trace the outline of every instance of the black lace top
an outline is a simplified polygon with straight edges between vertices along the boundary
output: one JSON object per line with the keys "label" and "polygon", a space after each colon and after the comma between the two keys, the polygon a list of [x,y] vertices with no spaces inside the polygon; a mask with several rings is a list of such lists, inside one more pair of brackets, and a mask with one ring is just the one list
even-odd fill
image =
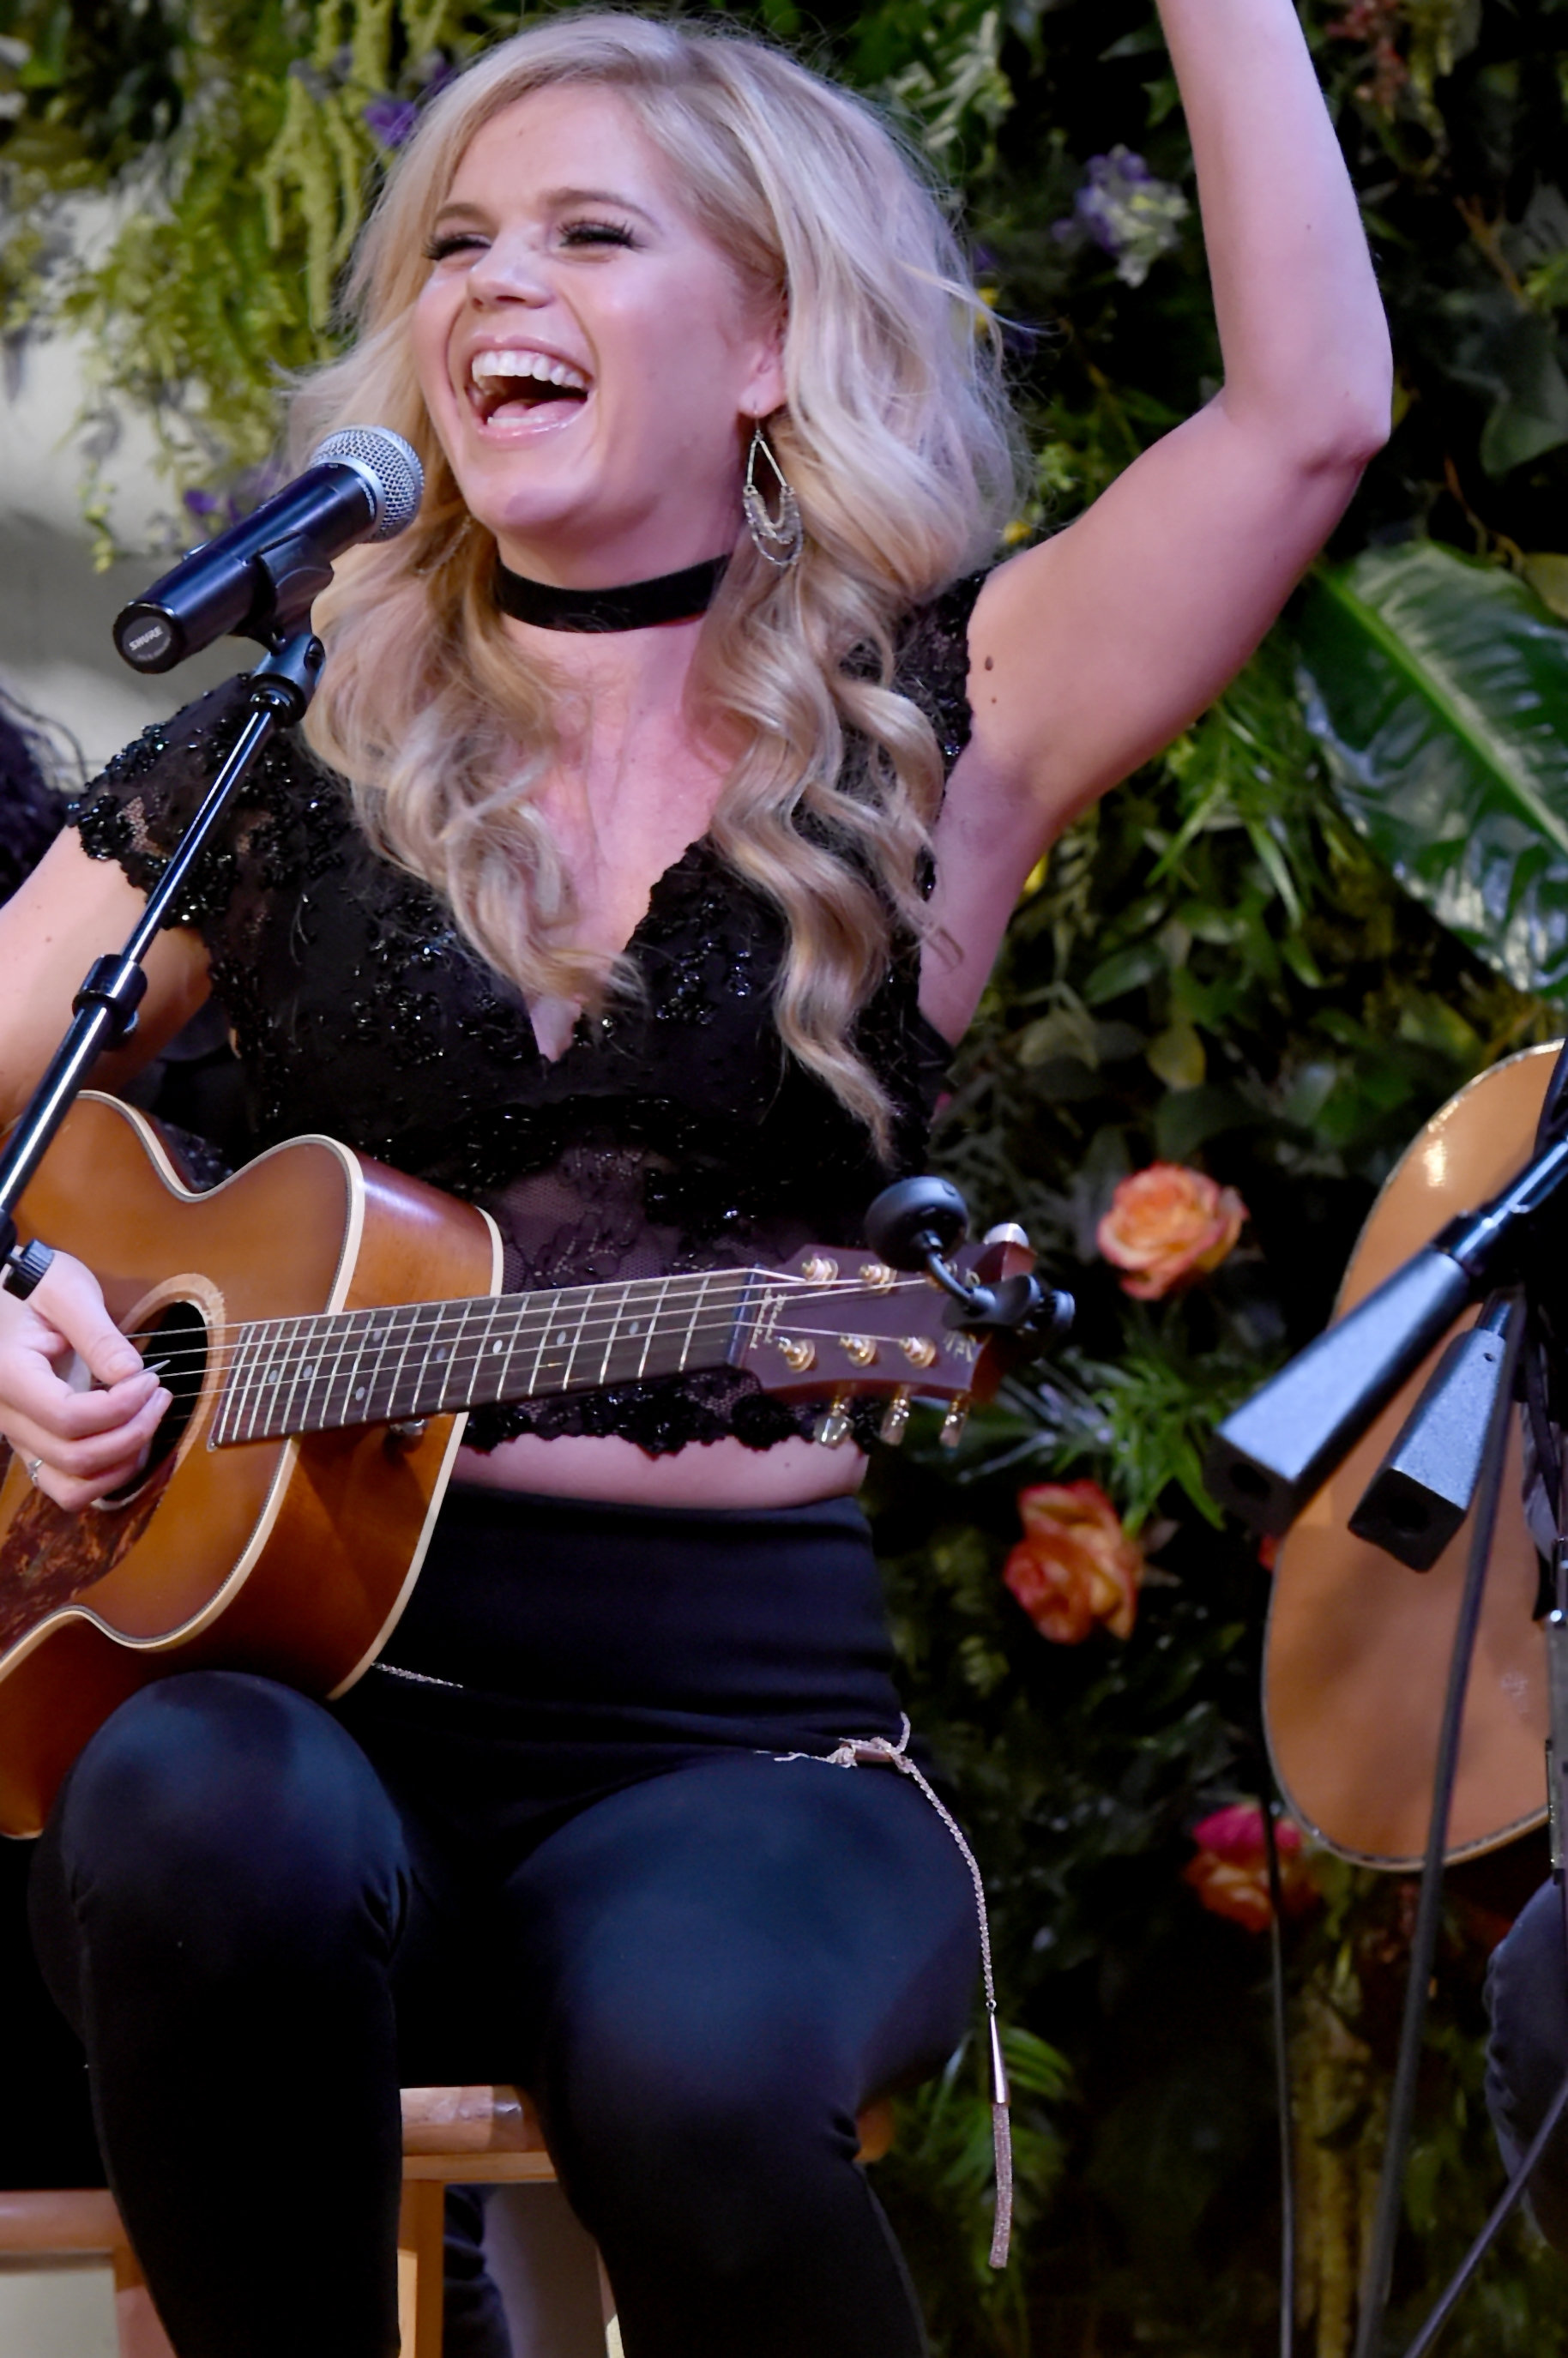
{"label": "black lace top", "polygon": [[[275,740],[252,774],[178,914],[207,943],[213,989],[232,1025],[259,1145],[316,1130],[489,1210],[502,1229],[508,1292],[784,1260],[806,1244],[855,1245],[866,1204],[890,1178],[918,1167],[948,1049],[917,1011],[917,960],[907,946],[860,1017],[857,1044],[889,1091],[896,1114],[893,1155],[884,1166],[862,1127],[783,1047],[772,1017],[772,990],[784,948],[783,920],[699,839],[658,881],[629,948],[646,991],[580,1021],[558,1061],[541,1055],[521,994],[464,946],[439,896],[374,853],[356,826],[344,785],[291,736]],[[234,680],[144,733],[90,785],[70,815],[90,854],[117,860],[135,885],[148,887],[239,730],[243,684]],[[762,1394],[751,1376],[722,1370],[473,1412],[467,1441],[481,1450],[523,1432],[620,1433],[654,1454],[730,1433],[760,1449],[809,1428],[810,1415]],[[913,618],[901,646],[898,684],[931,718],[949,769],[968,738],[967,627],[979,580],[966,580]]]}

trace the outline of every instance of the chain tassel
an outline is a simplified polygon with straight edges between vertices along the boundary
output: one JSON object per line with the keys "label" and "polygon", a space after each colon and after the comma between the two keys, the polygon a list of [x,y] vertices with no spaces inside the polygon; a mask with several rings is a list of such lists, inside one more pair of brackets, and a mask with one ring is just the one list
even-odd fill
{"label": "chain tassel", "polygon": [[[995,2270],[1006,2267],[1011,2238],[1013,2194],[1013,2176],[1010,2111],[1010,2089],[1000,2039],[994,1996],[988,1986],[987,2011],[992,2089],[992,2117],[995,2177],[995,2210],[989,2264]],[[989,1980],[989,1960],[987,1956],[987,1974]]]}
{"label": "chain tassel", "polygon": [[1000,2270],[1007,2265],[1011,2238],[1013,2196],[1013,2173],[1010,2115],[1010,2089],[998,2020],[988,1909],[980,1870],[963,1832],[917,1765],[906,1755],[912,1725],[904,1714],[897,1741],[882,1736],[845,1739],[829,1754],[795,1753],[772,1756],[780,1761],[814,1760],[835,1766],[886,1765],[911,1778],[942,1821],[963,1857],[974,1888],[979,1922],[983,1986],[987,2018],[995,2169],[995,2212],[989,2265]]}

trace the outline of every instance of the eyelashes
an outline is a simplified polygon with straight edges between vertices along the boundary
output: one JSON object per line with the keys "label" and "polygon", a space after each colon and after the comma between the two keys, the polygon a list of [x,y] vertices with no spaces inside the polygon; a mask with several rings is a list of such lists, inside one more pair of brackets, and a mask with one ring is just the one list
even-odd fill
{"label": "eyelashes", "polygon": [[[560,243],[568,247],[604,245],[632,248],[638,243],[631,224],[612,220],[596,218],[569,221],[561,225],[558,233]],[[490,242],[475,230],[439,234],[427,241],[423,250],[427,260],[437,264],[460,253],[482,251]]]}
{"label": "eyelashes", "polygon": [[605,243],[631,248],[636,241],[630,224],[603,219],[588,219],[564,223],[561,232],[562,242],[570,244]]}

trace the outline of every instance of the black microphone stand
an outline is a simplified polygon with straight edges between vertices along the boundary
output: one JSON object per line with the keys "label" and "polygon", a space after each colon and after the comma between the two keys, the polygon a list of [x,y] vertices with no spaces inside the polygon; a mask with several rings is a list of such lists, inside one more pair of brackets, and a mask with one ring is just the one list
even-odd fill
{"label": "black microphone stand", "polygon": [[1510,1294],[1504,1304],[1499,1329],[1501,1372],[1491,1395],[1479,1447],[1479,1483],[1464,1586],[1453,1646],[1434,1773],[1433,1798],[1411,1942],[1401,2030],[1369,2250],[1364,2268],[1354,2358],[1379,2358],[1403,2203],[1406,2164],[1413,2119],[1429,1993],[1436,1955],[1450,1817],[1466,1695],[1499,1506],[1517,1364],[1523,1340],[1526,1314],[1522,1301]]}
{"label": "black microphone stand", "polygon": [[[1496,1522],[1512,1384],[1499,1384],[1487,1433],[1465,1588],[1451,1664],[1449,1692],[1434,1781],[1434,1796],[1390,2119],[1371,2250],[1363,2283],[1363,2309],[1357,2354],[1379,2352],[1402,2204],[1404,2169],[1429,1983],[1435,1952],[1445,1832],[1458,1751],[1464,1693]],[[1568,1878],[1564,1873],[1564,1790],[1568,1747],[1568,1463],[1560,1467],[1557,1537],[1552,1568],[1555,1606],[1546,1617],[1551,1731],[1546,1748],[1552,1868],[1568,1939]],[[1558,2087],[1481,2229],[1404,2353],[1404,2358],[1427,2358],[1510,2214],[1526,2194],[1535,2169],[1568,2111],[1567,2077]],[[1517,1358],[1526,1313],[1517,1296],[1509,1298],[1508,1321],[1499,1327],[1510,1364]]]}
{"label": "black microphone stand", "polygon": [[282,620],[270,641],[268,653],[250,676],[247,717],[239,737],[146,901],[146,907],[121,952],[95,959],[73,1001],[73,1021],[0,1155],[0,1261],[8,1272],[18,1264],[16,1209],[101,1053],[129,1039],[146,985],[142,962],[173,910],[243,782],[271,737],[304,718],[320,677],[325,651],[309,628],[309,599],[295,617]]}

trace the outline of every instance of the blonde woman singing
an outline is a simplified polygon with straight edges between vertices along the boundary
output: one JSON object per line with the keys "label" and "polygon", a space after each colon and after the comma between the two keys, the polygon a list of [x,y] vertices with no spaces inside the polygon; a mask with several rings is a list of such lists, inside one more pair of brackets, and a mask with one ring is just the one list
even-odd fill
{"label": "blonde woman singing", "polygon": [[[319,1129],[487,1207],[501,1227],[510,1289],[778,1260],[808,1239],[851,1241],[879,1185],[916,1165],[942,1065],[968,1022],[1022,880],[1072,815],[1169,740],[1236,673],[1343,509],[1389,418],[1389,350],[1357,211],[1289,0],[1161,0],[1192,133],[1225,359],[1224,388],[1053,540],[982,573],[1013,496],[1011,433],[981,310],[939,204],[872,110],[752,38],[633,15],[558,17],[497,47],[438,98],[396,168],[357,261],[358,343],[299,398],[302,448],[329,424],[384,424],[416,445],[430,488],[408,533],[346,557],[319,614],[330,659],[303,740],[274,752],[153,968],[137,1048],[146,1056],[212,990],[232,1021],[264,1138]],[[34,1886],[39,1952],[86,2045],[110,2175],[180,2358],[384,2358],[395,2347],[399,2082],[517,2080],[535,2092],[568,2195],[606,2256],[629,2358],[914,2358],[923,2339],[903,2264],[856,2157],[856,2109],[949,2052],[968,2018],[978,1942],[971,1884],[950,1833],[905,1778],[777,1758],[901,1730],[853,1447],[828,1448],[738,1378],[700,1376],[476,1415],[421,1583],[382,1660],[333,1708],[248,1675],[174,1676],[124,1706],[81,1756],[43,1843]],[[235,696],[219,691],[120,757],[5,918],[0,1099],[14,1109],[41,1068],[88,957],[120,934],[235,727]],[[163,1408],[83,1270],[61,1258],[27,1304],[4,1301],[0,1427],[51,1498],[76,1509],[128,1476]],[[83,1395],[60,1379],[70,1345],[100,1379]],[[331,2219],[330,2249],[306,2249],[297,2222]]]}

